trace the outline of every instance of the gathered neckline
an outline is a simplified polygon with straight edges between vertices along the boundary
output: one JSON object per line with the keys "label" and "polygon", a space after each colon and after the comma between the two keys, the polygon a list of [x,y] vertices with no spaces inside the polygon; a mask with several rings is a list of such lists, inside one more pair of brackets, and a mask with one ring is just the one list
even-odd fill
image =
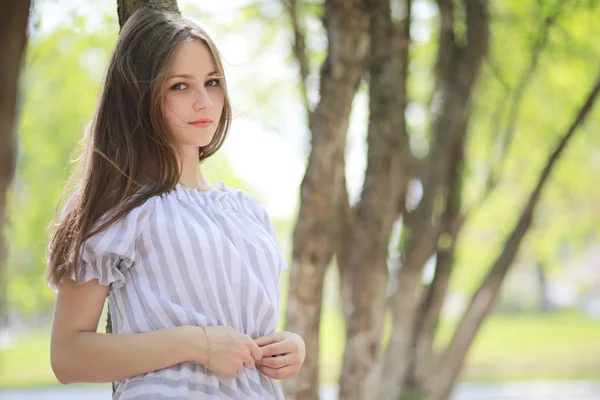
{"label": "gathered neckline", "polygon": [[220,193],[227,194],[226,185],[222,180],[219,180],[214,184],[212,186],[217,188],[217,190],[202,191],[195,188],[185,186],[180,183],[177,183],[175,187],[176,188],[187,192],[191,192],[199,194],[204,194],[211,195],[214,193]]}
{"label": "gathered neckline", "polygon": [[230,209],[236,211],[240,211],[246,208],[243,192],[229,187],[221,179],[212,186],[218,190],[202,191],[193,188],[189,188],[177,183],[173,190],[168,193],[181,200],[201,206],[209,206],[224,209]]}

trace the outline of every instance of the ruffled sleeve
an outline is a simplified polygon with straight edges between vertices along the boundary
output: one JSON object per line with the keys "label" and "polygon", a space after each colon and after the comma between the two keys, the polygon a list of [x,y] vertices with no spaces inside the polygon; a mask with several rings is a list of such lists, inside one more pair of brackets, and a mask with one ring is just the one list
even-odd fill
{"label": "ruffled sleeve", "polygon": [[[135,265],[138,238],[147,224],[152,208],[152,198],[143,204],[133,209],[123,218],[109,227],[87,239],[80,250],[81,257],[77,269],[78,275],[76,280],[74,269],[69,277],[78,283],[84,283],[97,278],[100,285],[109,286],[113,289],[123,287],[126,283],[125,271]],[[102,220],[109,217],[105,215]],[[69,206],[68,202],[65,208]]]}

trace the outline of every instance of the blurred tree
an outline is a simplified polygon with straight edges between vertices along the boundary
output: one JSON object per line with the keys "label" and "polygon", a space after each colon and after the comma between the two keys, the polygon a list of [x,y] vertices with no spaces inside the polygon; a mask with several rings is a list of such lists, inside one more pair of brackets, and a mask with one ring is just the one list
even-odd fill
{"label": "blurred tree", "polygon": [[53,206],[62,191],[69,172],[69,160],[93,112],[104,66],[107,62],[110,49],[114,42],[117,33],[95,31],[86,27],[84,20],[80,19],[51,33],[41,35],[36,29],[32,33],[22,73],[21,86],[23,101],[19,130],[17,171],[9,198],[10,225],[8,294],[12,313],[20,315],[26,319],[50,313],[55,295],[47,286],[43,278],[43,262],[48,240],[45,232]]}
{"label": "blurred tree", "polygon": [[[455,263],[459,233],[472,214],[485,204],[511,166],[505,160],[515,136],[527,87],[532,84],[552,27],[566,7],[564,0],[543,4],[496,5],[491,13],[487,0],[437,0],[439,22],[435,71],[431,86],[417,88],[428,93],[430,115],[429,130],[410,133],[404,116],[409,115],[410,52],[414,39],[412,12],[415,1],[366,0],[362,2],[325,1],[322,19],[327,35],[327,52],[320,70],[319,100],[313,108],[308,99],[307,78],[312,74],[307,57],[303,22],[310,13],[305,4],[293,0],[285,1],[295,38],[292,50],[297,62],[312,141],[311,151],[301,189],[301,204],[295,228],[286,329],[302,334],[307,343],[307,360],[298,378],[283,384],[292,398],[311,399],[318,398],[318,340],[324,272],[335,254],[342,278],[342,293],[346,325],[346,345],[340,382],[341,399],[396,399],[414,396],[440,400],[448,398],[475,335],[497,299],[503,281],[531,224],[543,189],[558,159],[592,108],[600,88],[600,77],[591,83],[591,89],[581,90],[574,118],[564,113],[560,124],[567,127],[546,162],[536,162],[542,169],[538,176],[535,167],[526,177],[527,195],[522,206],[513,198],[507,213],[522,208],[513,227],[503,226],[504,243],[497,245],[498,254],[489,266],[450,342],[438,353],[433,352],[437,324]],[[498,71],[494,60],[506,53],[489,53],[490,18],[509,21],[505,24],[514,29],[512,18],[534,9],[541,21],[539,27],[526,26],[535,43],[520,61],[526,68],[512,77],[492,118],[493,128],[481,136],[472,128],[489,109],[476,84],[485,59],[490,60],[489,70],[501,76],[505,71]],[[349,202],[344,173],[344,149],[353,98],[363,74],[369,82],[368,162],[360,200],[352,207]],[[388,263],[388,250],[394,222],[402,222],[399,264]],[[473,162],[484,159],[484,179],[474,179],[476,196],[464,182],[473,175]],[[392,336],[386,349],[382,349],[384,317],[389,305],[393,319]],[[432,281],[422,285],[424,264],[434,256],[436,262]],[[485,153],[466,160],[467,145],[487,148]],[[415,157],[415,138],[425,143],[426,154]],[[515,171],[503,184],[514,185],[525,175]],[[598,3],[591,1],[579,6],[597,9]],[[497,42],[511,43],[506,36]],[[410,182],[421,191],[415,194]]]}
{"label": "blurred tree", "polygon": [[555,308],[551,302],[549,298],[548,289],[547,274],[545,268],[543,264],[538,262],[536,265],[536,271],[538,275],[539,289],[539,309],[541,313],[548,313],[554,311]]}
{"label": "blurred tree", "polygon": [[6,280],[5,275],[6,255],[4,237],[4,227],[7,192],[12,181],[15,169],[16,159],[13,133],[15,129],[18,87],[19,78],[23,53],[25,49],[30,5],[30,0],[11,0],[0,3],[0,58],[3,62],[0,62],[0,328],[4,327],[6,311]]}
{"label": "blurred tree", "polygon": [[117,0],[117,12],[119,20],[119,25],[121,29],[129,17],[139,8],[146,6],[159,10],[163,10],[173,12],[180,13],[177,3],[177,0]]}

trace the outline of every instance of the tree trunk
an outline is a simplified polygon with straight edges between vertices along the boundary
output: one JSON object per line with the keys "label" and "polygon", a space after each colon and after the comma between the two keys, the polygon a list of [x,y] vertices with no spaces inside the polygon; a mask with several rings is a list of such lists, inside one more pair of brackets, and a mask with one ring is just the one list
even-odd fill
{"label": "tree trunk", "polygon": [[462,139],[456,143],[451,156],[451,172],[446,186],[449,193],[445,211],[442,216],[440,233],[436,242],[436,261],[434,278],[425,291],[416,319],[415,328],[412,338],[413,342],[410,353],[410,362],[407,377],[400,392],[406,396],[426,394],[428,381],[435,363],[433,348],[434,341],[437,330],[439,318],[446,296],[454,263],[454,259],[460,228],[459,220],[461,215],[462,195],[462,170],[464,163],[465,144],[468,127],[468,118],[465,118],[458,128],[462,133]]}
{"label": "tree trunk", "polygon": [[553,305],[550,299],[549,295],[547,278],[544,265],[542,262],[536,262],[536,272],[538,280],[539,286],[539,312],[545,314],[551,313],[554,309]]}
{"label": "tree trunk", "polygon": [[342,287],[347,334],[340,384],[340,399],[362,399],[373,398],[380,386],[381,339],[387,302],[387,286],[388,278],[387,259],[389,240],[394,222],[398,219],[402,210],[401,203],[411,176],[413,160],[409,149],[407,129],[404,116],[407,102],[406,87],[408,64],[410,1],[406,2],[406,17],[400,26],[392,21],[390,1],[371,0],[366,2],[370,23],[370,49],[368,70],[370,79],[369,106],[370,114],[368,132],[368,161],[361,198],[356,207],[355,218],[349,232],[349,244],[344,251],[348,254],[337,258],[348,262],[340,267],[343,272]]}
{"label": "tree trunk", "polygon": [[318,351],[320,318],[324,275],[327,267],[332,259],[336,245],[335,236],[337,225],[336,211],[343,193],[344,156],[345,142],[352,102],[364,69],[364,62],[368,47],[367,20],[355,3],[339,0],[328,0],[325,4],[324,24],[327,31],[329,49],[327,57],[321,69],[320,100],[309,119],[312,141],[312,147],[305,175],[301,184],[301,201],[298,219],[293,233],[293,258],[290,270],[290,289],[286,323],[286,330],[300,334],[306,342],[306,360],[298,376],[283,383],[287,399],[318,399],[319,382]]}
{"label": "tree trunk", "polygon": [[[452,155],[456,152],[461,153],[467,130],[470,97],[484,57],[487,52],[489,32],[487,14],[487,2],[483,0],[466,0],[467,44],[459,46],[454,37],[454,19],[453,2],[449,0],[438,0],[441,22],[438,56],[436,70],[436,96],[439,106],[433,111],[432,130],[433,141],[422,181],[423,185],[423,196],[417,208],[407,220],[408,241],[401,268],[396,278],[397,289],[391,299],[393,320],[392,335],[386,351],[381,399],[395,399],[403,395],[402,390],[409,377],[411,364],[416,361],[415,346],[420,329],[417,323],[422,289],[420,282],[424,265],[434,252],[439,238],[441,216],[454,188],[447,185],[461,164]],[[436,285],[444,282],[441,276]],[[442,267],[438,273],[444,273]]]}
{"label": "tree trunk", "polygon": [[19,79],[23,56],[27,40],[27,27],[30,11],[30,0],[9,0],[0,3],[0,61],[0,112],[0,330],[6,323],[7,312],[6,307],[6,268],[7,248],[3,234],[6,215],[6,203],[8,190],[13,179],[16,165],[15,135]]}
{"label": "tree trunk", "polygon": [[117,0],[117,10],[120,27],[121,29],[129,17],[138,9],[145,6],[158,10],[180,13],[177,2],[177,0]]}

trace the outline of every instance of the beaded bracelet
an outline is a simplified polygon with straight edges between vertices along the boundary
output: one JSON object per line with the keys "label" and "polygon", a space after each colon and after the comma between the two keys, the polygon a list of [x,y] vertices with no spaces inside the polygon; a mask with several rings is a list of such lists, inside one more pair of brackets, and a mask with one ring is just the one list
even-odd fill
{"label": "beaded bracelet", "polygon": [[202,327],[206,335],[207,349],[206,347],[207,356],[206,361],[204,365],[205,374],[208,374],[208,367],[210,360],[210,348],[209,335],[207,330],[206,327]]}

